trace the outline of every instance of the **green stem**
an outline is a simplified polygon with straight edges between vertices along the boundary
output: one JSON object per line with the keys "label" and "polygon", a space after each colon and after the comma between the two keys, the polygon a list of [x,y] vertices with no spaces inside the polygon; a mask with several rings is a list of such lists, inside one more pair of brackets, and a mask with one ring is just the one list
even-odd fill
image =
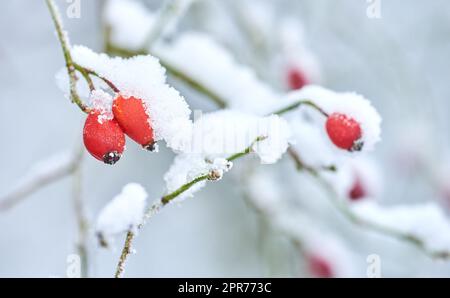
{"label": "green stem", "polygon": [[198,92],[206,96],[216,104],[220,108],[225,108],[227,105],[226,101],[218,95],[218,94],[211,90],[200,82],[191,77],[187,74],[178,69],[166,61],[165,61],[158,57],[162,66],[167,69],[168,72],[174,77],[182,81]]}
{"label": "green stem", "polygon": [[[138,226],[139,229],[143,227],[146,221],[161,208],[166,205],[185,192],[198,183],[203,181],[207,181],[210,177],[209,173],[200,176],[187,183],[183,185],[173,192],[164,196],[157,202],[148,208],[145,214],[143,222]],[[116,270],[115,277],[118,278],[122,277],[125,267],[126,262],[131,252],[132,243],[136,235],[131,231],[129,231],[126,237],[124,246],[122,250],[121,254]],[[255,144],[262,141],[267,137],[261,136],[251,143],[251,145],[244,149],[242,152],[234,154],[227,158],[228,161],[232,161],[236,160],[253,152],[253,148]]]}
{"label": "green stem", "polygon": [[166,205],[183,193],[199,182],[207,180],[209,176],[210,175],[206,174],[198,177],[188,183],[185,184],[175,191],[163,197],[162,196],[161,202],[163,206]]}
{"label": "green stem", "polygon": [[84,113],[89,113],[89,109],[82,101],[76,90],[77,77],[76,77],[74,64],[70,52],[70,48],[69,43],[66,37],[66,34],[63,30],[59,12],[53,0],[46,0],[47,5],[53,21],[57,34],[59,40],[61,45],[69,77],[70,83],[70,90],[71,98],[72,102],[76,104]]}
{"label": "green stem", "polygon": [[326,112],[312,101],[310,100],[300,100],[296,102],[273,113],[271,114],[280,115],[281,115],[289,112],[296,109],[301,106],[304,105],[309,106],[316,110],[324,116],[326,117],[330,116]]}
{"label": "green stem", "polygon": [[92,80],[90,79],[89,75],[95,76],[96,77],[104,81],[114,92],[119,93],[120,91],[111,81],[100,75],[96,72],[90,69],[84,67],[76,63],[73,63],[75,69],[81,73],[83,74],[83,76],[87,77],[88,84],[93,86]]}
{"label": "green stem", "polygon": [[[227,105],[226,100],[203,84],[203,83],[191,77],[180,69],[171,64],[167,61],[153,53],[150,53],[159,59],[160,63],[168,72],[172,76],[181,81],[198,92],[204,95],[213,102],[220,108],[226,108]],[[108,37],[105,37],[105,50],[107,54],[113,55],[117,55],[123,57],[131,57],[137,55],[145,55],[150,54],[148,50],[132,51],[125,49],[121,48],[111,44]],[[109,34],[108,28],[105,29],[105,34]]]}

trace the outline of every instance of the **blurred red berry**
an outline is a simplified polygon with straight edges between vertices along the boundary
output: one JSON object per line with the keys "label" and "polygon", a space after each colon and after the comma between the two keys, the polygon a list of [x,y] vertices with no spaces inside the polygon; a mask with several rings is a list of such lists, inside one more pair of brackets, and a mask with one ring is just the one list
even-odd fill
{"label": "blurred red berry", "polygon": [[308,269],[312,276],[319,278],[333,278],[334,276],[333,270],[330,263],[328,261],[323,258],[319,256],[311,255],[313,256],[309,256],[307,260],[308,264]]}
{"label": "blurred red berry", "polygon": [[326,124],[326,128],[328,135],[333,143],[338,147],[350,151],[359,151],[363,148],[363,143],[361,142],[362,132],[361,128],[359,123],[343,114],[337,113],[332,113],[328,118]]}
{"label": "blurred red berry", "polygon": [[150,124],[149,117],[146,110],[145,103],[140,99],[133,97],[126,98],[119,96],[114,100],[112,108],[114,116],[124,131],[130,138],[141,145],[146,149],[150,150],[154,150],[154,137],[153,130]]}
{"label": "blurred red berry", "polygon": [[306,85],[310,83],[303,71],[298,68],[290,68],[287,73],[287,81],[288,85],[291,90],[296,90],[300,89]]}
{"label": "blurred red berry", "polygon": [[363,184],[359,178],[357,178],[354,182],[354,183],[349,193],[349,198],[353,201],[357,201],[367,196],[367,194],[365,188]]}
{"label": "blurred red berry", "polygon": [[83,138],[85,146],[89,153],[97,159],[111,165],[116,163],[120,159],[125,147],[125,137],[124,133],[116,120],[112,119],[107,119],[107,117],[103,117],[100,112],[94,111],[89,114],[84,125]]}

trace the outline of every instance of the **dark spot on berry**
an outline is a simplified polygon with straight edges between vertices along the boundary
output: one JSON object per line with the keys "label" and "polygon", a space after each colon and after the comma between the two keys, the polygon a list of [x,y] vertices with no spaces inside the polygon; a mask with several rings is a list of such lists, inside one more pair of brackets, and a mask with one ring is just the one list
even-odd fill
{"label": "dark spot on berry", "polygon": [[103,158],[104,163],[111,165],[113,165],[120,160],[121,156],[121,154],[120,153],[116,151],[111,151],[113,152],[109,152],[104,155]]}
{"label": "dark spot on berry", "polygon": [[360,139],[356,141],[353,144],[353,145],[349,151],[351,152],[360,151],[362,150],[364,146],[364,142]]}
{"label": "dark spot on berry", "polygon": [[154,152],[157,148],[157,143],[155,142],[153,142],[147,145],[144,145],[143,148],[151,152]]}

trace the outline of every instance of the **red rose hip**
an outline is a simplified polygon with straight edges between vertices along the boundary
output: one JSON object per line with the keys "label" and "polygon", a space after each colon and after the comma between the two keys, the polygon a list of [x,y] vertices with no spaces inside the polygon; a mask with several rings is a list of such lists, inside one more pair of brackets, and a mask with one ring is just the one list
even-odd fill
{"label": "red rose hip", "polygon": [[314,255],[310,255],[307,259],[307,263],[309,271],[311,275],[317,278],[333,278],[334,274],[333,269],[330,263],[325,259],[319,256]]}
{"label": "red rose hip", "polygon": [[287,83],[290,89],[293,90],[297,90],[302,88],[306,85],[309,84],[309,81],[304,73],[304,72],[299,69],[294,67],[295,68],[292,68],[288,69],[287,76]]}
{"label": "red rose hip", "polygon": [[333,143],[338,147],[345,150],[352,151],[359,151],[363,148],[363,143],[361,139],[362,135],[361,127],[359,123],[353,119],[346,116],[346,115],[338,113],[332,113],[328,118],[326,122],[326,130],[329,137]]}
{"label": "red rose hip", "polygon": [[149,117],[146,110],[145,104],[141,99],[133,97],[126,98],[120,95],[114,100],[112,110],[115,118],[123,130],[125,134],[148,150],[152,151],[154,148],[154,135],[153,130],[150,124]]}
{"label": "red rose hip", "polygon": [[353,201],[357,201],[366,197],[367,195],[366,189],[365,188],[362,182],[358,177],[354,182],[353,185],[348,194],[349,198]]}
{"label": "red rose hip", "polygon": [[113,165],[120,159],[125,147],[125,135],[118,123],[115,119],[109,119],[97,111],[93,111],[88,116],[85,123],[83,133],[83,138],[85,146],[89,153],[97,159],[107,164]]}

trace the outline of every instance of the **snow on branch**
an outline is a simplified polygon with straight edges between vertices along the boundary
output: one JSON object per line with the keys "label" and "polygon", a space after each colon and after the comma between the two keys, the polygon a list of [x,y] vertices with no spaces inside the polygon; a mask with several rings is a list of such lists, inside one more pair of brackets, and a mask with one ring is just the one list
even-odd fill
{"label": "snow on branch", "polygon": [[140,224],[144,215],[146,204],[147,194],[144,188],[140,185],[136,183],[131,183],[124,186],[120,194],[114,197],[101,211],[98,217],[96,227],[96,233],[102,245],[106,247],[111,241],[113,236],[125,232],[130,231],[136,234],[138,225]]}
{"label": "snow on branch", "polygon": [[146,51],[159,39],[174,32],[179,21],[192,3],[197,0],[166,0],[164,4],[159,11],[152,11],[145,6],[142,2],[134,0],[108,0],[104,8],[103,20],[108,28],[111,42],[116,46],[137,52]]}
{"label": "snow on branch", "polygon": [[403,238],[408,239],[431,256],[435,258],[450,258],[450,222],[441,208],[434,203],[427,203],[414,205],[386,206],[381,206],[374,201],[365,200],[352,205],[351,208],[355,215],[367,222],[375,224],[385,230],[397,231],[398,235],[402,236]]}
{"label": "snow on branch", "polygon": [[[197,186],[197,184],[202,183],[207,180],[212,181],[217,181],[220,177],[216,176],[217,170],[222,171],[226,171],[230,169],[233,162],[253,152],[256,145],[266,140],[267,136],[259,136],[251,142],[250,145],[241,151],[233,154],[224,159],[220,159],[215,161],[216,166],[211,168],[213,170],[208,173],[196,177],[182,185],[177,189],[165,195],[149,207],[147,209],[141,222],[136,228],[141,228],[149,218],[156,214],[160,209],[191,190]],[[132,251],[132,243],[136,234],[133,230],[129,230],[126,237],[123,249],[122,250],[116,270],[115,277],[118,278],[122,277],[125,269],[125,265],[128,258]]]}
{"label": "snow on branch", "polygon": [[[169,191],[173,191],[193,178],[209,172],[214,169],[219,176],[230,167],[223,159],[234,152],[241,152],[251,145],[253,141],[259,137],[264,137],[265,139],[252,146],[252,150],[260,158],[262,163],[267,164],[275,163],[287,150],[291,133],[290,129],[286,121],[278,116],[259,117],[231,110],[225,110],[204,115],[194,123],[192,141],[190,150],[177,156],[174,163],[164,177]],[[184,197],[190,196],[197,190],[204,186],[203,182],[186,193]]]}
{"label": "snow on branch", "polygon": [[308,99],[322,110],[322,114],[330,115],[337,114],[341,114],[355,120],[360,125],[362,132],[361,141],[364,145],[362,149],[368,151],[372,150],[375,144],[380,141],[381,127],[382,118],[377,111],[372,105],[370,101],[358,94],[349,92],[341,93],[335,92],[319,86],[312,85],[290,93],[286,97],[286,102],[292,102],[294,107],[297,101],[304,99]]}
{"label": "snow on branch", "polygon": [[264,115],[274,110],[274,106],[283,96],[274,91],[266,84],[259,80],[253,70],[237,63],[234,58],[228,51],[207,35],[196,32],[189,32],[181,35],[173,42],[158,45],[154,50],[155,54],[168,64],[179,70],[187,76],[202,84],[208,90],[213,90],[213,94],[218,94],[225,102],[229,108]]}
{"label": "snow on branch", "polygon": [[65,177],[66,176],[71,174],[78,166],[81,161],[82,156],[81,152],[71,153],[66,152],[58,154],[35,164],[28,172],[9,192],[1,196],[0,197],[0,211],[5,211],[13,207],[25,198],[45,186]]}
{"label": "snow on branch", "polygon": [[165,69],[161,67],[157,59],[149,55],[143,56],[136,56],[132,58],[125,59],[120,57],[112,58],[104,54],[98,54],[87,48],[82,46],[75,46],[72,50],[72,54],[76,63],[112,83],[118,90],[123,97],[133,97],[141,99],[145,102],[150,121],[151,126],[154,132],[154,141],[165,140],[168,146],[175,150],[182,150],[189,141],[191,135],[192,123],[189,118],[191,113],[188,105],[183,97],[174,89],[166,84]]}
{"label": "snow on branch", "polygon": [[155,24],[155,14],[149,11],[142,2],[133,0],[107,0],[103,13],[103,22],[108,26],[110,41],[118,46],[134,51],[139,51],[145,47],[145,42]]}
{"label": "snow on branch", "polygon": [[[247,175],[245,179],[244,196],[252,208],[269,223],[276,232],[280,233],[289,239],[297,248],[307,262],[308,273],[312,276],[317,277],[349,277],[356,276],[356,267],[354,261],[355,256],[353,251],[342,241],[337,237],[330,234],[320,227],[317,222],[307,214],[290,205],[286,199],[288,193],[281,185],[274,174],[261,168],[259,168]],[[321,268],[325,268],[328,270],[317,270],[317,261],[322,264]]]}

